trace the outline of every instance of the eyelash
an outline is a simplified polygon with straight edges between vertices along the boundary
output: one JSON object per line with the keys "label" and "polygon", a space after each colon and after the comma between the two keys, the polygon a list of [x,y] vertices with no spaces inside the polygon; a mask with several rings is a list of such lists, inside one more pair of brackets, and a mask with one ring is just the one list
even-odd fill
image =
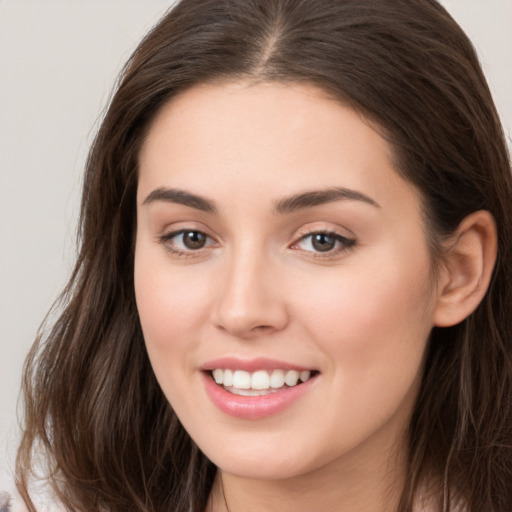
{"label": "eyelash", "polygon": [[170,243],[172,240],[180,235],[185,235],[183,234],[190,233],[199,234],[205,237],[207,240],[212,238],[202,231],[195,229],[182,229],[163,234],[162,236],[158,237],[158,241],[171,253],[179,257],[193,257],[198,255],[194,253],[196,253],[208,246],[206,245],[196,250],[192,249],[183,250],[171,245]]}
{"label": "eyelash", "polygon": [[[299,244],[316,235],[321,235],[333,239],[338,245],[338,247],[324,252],[311,250],[303,251],[309,253],[316,258],[331,258],[339,255],[353,248],[357,245],[357,241],[352,238],[348,238],[334,231],[322,230],[315,230],[301,235],[299,239],[291,245],[292,249],[296,248]],[[197,249],[186,249],[188,250],[179,249],[169,243],[175,238],[186,233],[192,233],[204,236],[207,240],[212,238],[202,231],[195,229],[180,229],[180,230],[169,232],[158,237],[158,241],[172,254],[184,258],[197,256],[201,250],[208,247],[207,242],[206,245]]]}
{"label": "eyelash", "polygon": [[311,238],[311,245],[313,242],[312,237],[319,235],[331,238],[339,246],[324,252],[309,250],[304,252],[312,253],[310,254],[316,258],[332,258],[340,255],[355,247],[357,243],[355,239],[346,237],[334,231],[322,230],[315,230],[302,235],[297,242],[292,245],[292,249],[309,238]]}

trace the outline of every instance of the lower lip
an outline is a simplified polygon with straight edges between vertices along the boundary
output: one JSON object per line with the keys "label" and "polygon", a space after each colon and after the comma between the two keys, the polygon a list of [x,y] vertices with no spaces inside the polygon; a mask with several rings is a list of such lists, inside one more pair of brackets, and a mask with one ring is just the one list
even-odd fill
{"label": "lower lip", "polygon": [[214,404],[223,412],[229,415],[237,418],[253,420],[265,418],[277,414],[290,406],[297,400],[301,398],[311,387],[312,383],[316,380],[316,375],[305,382],[295,386],[278,390],[265,395],[255,396],[241,396],[226,391],[223,387],[216,384],[209,373],[203,373],[205,384],[207,394]]}

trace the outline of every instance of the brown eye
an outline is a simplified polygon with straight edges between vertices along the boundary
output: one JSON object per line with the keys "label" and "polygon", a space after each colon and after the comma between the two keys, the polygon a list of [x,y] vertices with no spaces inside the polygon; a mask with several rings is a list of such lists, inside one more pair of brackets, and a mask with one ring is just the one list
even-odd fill
{"label": "brown eye", "polygon": [[171,232],[159,237],[159,241],[164,245],[166,249],[172,253],[180,255],[191,254],[204,248],[214,245],[213,239],[203,232],[196,230],[183,229],[178,231]]}
{"label": "brown eye", "polygon": [[182,233],[182,242],[184,246],[188,249],[193,250],[202,249],[205,245],[207,240],[207,236],[203,233],[198,231],[186,231]]}
{"label": "brown eye", "polygon": [[312,246],[316,251],[321,252],[326,252],[331,250],[335,247],[336,243],[336,239],[328,234],[320,233],[312,235],[312,239],[311,242]]}
{"label": "brown eye", "polygon": [[302,237],[293,247],[294,248],[317,255],[324,254],[327,256],[334,256],[340,254],[356,245],[356,240],[354,239],[347,238],[335,232],[313,232]]}

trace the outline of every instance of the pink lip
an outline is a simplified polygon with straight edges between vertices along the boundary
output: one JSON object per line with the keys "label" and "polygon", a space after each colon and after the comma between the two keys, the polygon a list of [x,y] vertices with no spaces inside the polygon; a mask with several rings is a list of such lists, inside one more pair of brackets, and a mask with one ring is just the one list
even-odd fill
{"label": "pink lip", "polygon": [[[284,388],[266,395],[246,397],[234,394],[227,391],[221,386],[217,385],[208,372],[203,371],[202,376],[208,396],[214,404],[224,413],[231,416],[242,419],[254,420],[261,419],[277,414],[290,406],[301,397],[309,391],[311,387],[317,379],[315,375],[305,382],[289,388]],[[231,365],[226,368],[233,368]]]}
{"label": "pink lip", "polygon": [[206,363],[201,366],[202,371],[213,370],[217,368],[222,369],[243,370],[249,372],[254,372],[258,370],[269,370],[269,371],[277,369],[303,371],[313,369],[311,368],[262,357],[247,360],[231,357],[225,357],[206,362]]}

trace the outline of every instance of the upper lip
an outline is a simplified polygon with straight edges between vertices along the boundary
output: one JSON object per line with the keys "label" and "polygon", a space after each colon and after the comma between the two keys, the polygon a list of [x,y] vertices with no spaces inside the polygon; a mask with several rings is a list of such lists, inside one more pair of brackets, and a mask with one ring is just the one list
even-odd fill
{"label": "upper lip", "polygon": [[300,371],[313,370],[312,368],[296,364],[268,358],[264,357],[260,357],[249,359],[242,359],[234,357],[223,357],[205,362],[201,367],[201,370],[206,371],[210,371],[216,369],[220,369],[243,370],[249,372],[253,372],[259,370],[274,370],[278,369],[287,370],[293,370]]}

